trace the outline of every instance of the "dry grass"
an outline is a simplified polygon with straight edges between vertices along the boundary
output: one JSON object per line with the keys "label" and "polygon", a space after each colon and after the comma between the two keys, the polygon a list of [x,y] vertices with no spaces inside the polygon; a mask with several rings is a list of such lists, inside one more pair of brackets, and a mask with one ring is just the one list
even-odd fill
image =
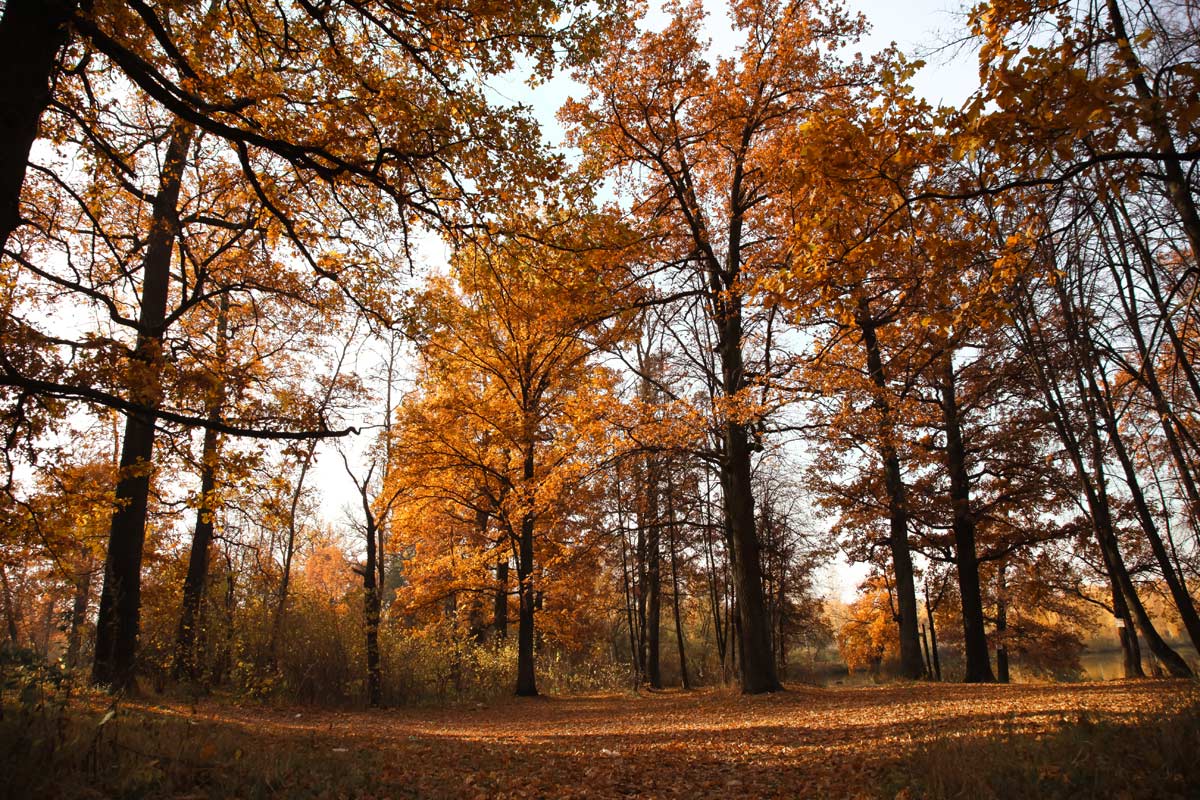
{"label": "dry grass", "polygon": [[1144,681],[1062,685],[987,686],[927,685],[823,689],[802,687],[774,696],[746,697],[722,691],[518,700],[467,708],[339,712],[222,704],[128,705],[102,727],[96,727],[105,710],[93,701],[73,700],[55,722],[14,724],[15,715],[34,711],[7,708],[0,729],[0,770],[8,766],[8,786],[0,777],[0,794],[9,797],[34,796],[256,797],[726,797],[730,796],[933,797],[1019,796],[1102,797],[1187,797],[1200,782],[1200,690],[1191,682]]}

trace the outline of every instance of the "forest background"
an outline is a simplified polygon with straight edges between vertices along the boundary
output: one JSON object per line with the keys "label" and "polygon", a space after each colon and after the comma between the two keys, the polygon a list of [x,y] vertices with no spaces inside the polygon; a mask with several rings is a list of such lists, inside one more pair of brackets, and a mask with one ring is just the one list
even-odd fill
{"label": "forest background", "polygon": [[[116,690],[174,685],[290,700],[373,705],[647,685],[735,683],[750,694],[855,675],[981,682],[1194,673],[1200,625],[1194,602],[1200,565],[1195,300],[1200,223],[1196,210],[1196,10],[1191,3],[985,3],[948,18],[945,48],[927,47],[963,85],[931,101],[911,89],[923,63],[887,46],[859,58],[867,20],[836,4],[742,0],[726,10],[678,2],[648,17],[639,6],[539,2],[495,4],[88,2],[13,0],[4,5],[2,217],[5,486],[0,556],[7,663],[82,675]],[[859,594],[847,602],[821,593],[822,575],[842,557],[861,565]],[[533,108],[506,102],[526,72],[535,110],[554,105],[567,147],[549,148]],[[1083,666],[1086,647],[1116,653],[1114,666]],[[564,74],[573,100],[557,103]]]}

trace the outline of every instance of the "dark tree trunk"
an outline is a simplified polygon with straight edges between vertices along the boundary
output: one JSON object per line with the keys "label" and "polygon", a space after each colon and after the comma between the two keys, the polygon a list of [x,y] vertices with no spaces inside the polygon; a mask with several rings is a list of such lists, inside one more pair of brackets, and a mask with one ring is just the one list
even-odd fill
{"label": "dark tree trunk", "polygon": [[724,580],[718,588],[718,574],[713,533],[714,518],[712,513],[711,492],[707,490],[704,499],[705,519],[704,530],[709,602],[713,622],[714,638],[723,673],[723,682],[728,682],[728,676],[725,672],[726,666],[727,637],[726,632],[727,615],[723,613],[724,597]]}
{"label": "dark tree trunk", "polygon": [[683,689],[691,689],[688,671],[684,633],[681,617],[680,590],[677,543],[677,522],[675,504],[675,487],[670,478],[672,466],[668,463],[667,507],[672,590],[674,623],[677,642],[681,681]]}
{"label": "dark tree trunk", "polygon": [[640,687],[642,675],[639,654],[638,634],[635,616],[635,590],[629,554],[629,545],[626,526],[626,513],[622,488],[620,467],[618,463],[614,471],[614,486],[616,493],[616,510],[620,540],[622,575],[622,583],[630,652],[630,661],[633,668],[633,679],[632,683],[635,688]]}
{"label": "dark tree trunk", "polygon": [[19,641],[19,634],[16,611],[13,597],[5,566],[0,562],[0,589],[2,589],[5,609],[5,619],[8,638],[11,646],[16,647]]}
{"label": "dark tree trunk", "polygon": [[1193,674],[1186,663],[1159,635],[1138,594],[1122,558],[1111,515],[1111,507],[1105,485],[1104,452],[1100,434],[1098,417],[1103,412],[1104,404],[1091,371],[1094,365],[1090,336],[1076,318],[1076,310],[1066,289],[1061,282],[1055,286],[1075,366],[1074,378],[1083,409],[1089,446],[1091,451],[1092,471],[1090,477],[1084,465],[1082,449],[1066,424],[1063,413],[1057,414],[1056,425],[1083,485],[1095,528],[1095,533],[1108,571],[1119,587],[1137,624],[1154,656],[1176,677],[1189,677]]}
{"label": "dark tree trunk", "polygon": [[1096,527],[1097,538],[1109,572],[1114,576],[1133,616],[1152,653],[1167,669],[1173,677],[1192,677],[1192,672],[1185,662],[1161,637],[1142,603],[1122,558],[1116,538],[1111,527],[1111,523],[1106,514]]}
{"label": "dark tree trunk", "polygon": [[[720,466],[726,526],[732,550],[735,592],[737,598],[740,671],[742,692],[751,694],[778,691],[783,689],[777,677],[771,644],[771,628],[764,599],[759,543],[754,518],[754,499],[751,479],[752,454],[747,424],[731,418],[723,422]],[[735,397],[746,385],[743,353],[742,288],[736,285],[741,265],[742,212],[735,209],[730,225],[727,269],[723,269],[709,249],[707,267],[711,309],[718,336],[717,348],[721,369],[721,393],[726,397]],[[745,199],[742,195],[743,168],[740,163],[735,166],[732,189],[735,206]]]}
{"label": "dark tree trunk", "polygon": [[636,532],[634,555],[635,561],[633,573],[634,577],[633,590],[636,606],[637,638],[638,650],[636,655],[639,676],[644,678],[648,671],[647,605],[648,601],[647,582],[647,534],[643,491],[644,485],[639,483],[634,489]]}
{"label": "dark tree trunk", "polygon": [[946,449],[953,517],[952,525],[955,544],[955,560],[961,598],[966,662],[965,682],[994,682],[986,638],[975,542],[975,518],[971,508],[969,478],[958,413],[952,353],[948,351],[943,357],[942,381],[940,387],[942,409],[947,438]]}
{"label": "dark tree trunk", "polygon": [[923,623],[920,627],[920,633],[921,643],[924,651],[925,669],[926,676],[932,678],[934,674],[932,661],[930,653],[928,637],[926,631],[926,627]]}
{"label": "dark tree trunk", "polygon": [[364,492],[363,503],[367,513],[366,526],[367,559],[363,573],[365,634],[367,677],[367,701],[369,707],[376,708],[382,706],[382,673],[378,634],[380,625],[381,611],[380,593],[377,584],[377,545],[376,526]]}
{"label": "dark tree trunk", "polygon": [[235,581],[232,558],[227,548],[224,552],[225,567],[224,618],[224,638],[214,660],[213,679],[215,683],[221,683],[227,676],[231,666],[233,646],[235,639],[235,610],[236,606]]}
{"label": "dark tree trunk", "polygon": [[933,671],[933,675],[936,681],[940,682],[942,679],[942,674],[940,666],[940,659],[937,642],[936,630],[932,608],[926,599],[926,610],[932,655]]}
{"label": "dark tree trunk", "polygon": [[997,577],[997,596],[996,645],[997,679],[999,683],[1010,683],[1008,650],[1005,637],[1007,628],[1007,589],[1006,578],[1007,564],[1002,564],[999,569]]}
{"label": "dark tree trunk", "polygon": [[902,676],[918,680],[923,674],[921,652],[917,634],[918,618],[912,562],[907,533],[908,519],[905,491],[898,454],[892,442],[892,413],[887,398],[887,387],[876,330],[867,302],[863,300],[859,303],[858,322],[867,354],[868,369],[876,391],[874,404],[881,417],[880,454],[883,463],[890,525],[889,542],[892,557],[898,612],[901,670]]}
{"label": "dark tree trunk", "polygon": [[155,432],[153,412],[161,401],[160,369],[169,289],[172,251],[178,231],[177,206],[187,152],[194,130],[193,125],[175,120],[172,126],[142,267],[143,279],[138,337],[131,377],[131,398],[149,411],[130,413],[127,418],[104,573],[104,581],[98,613],[93,680],[118,692],[133,687],[140,622],[141,561],[145,534]]}
{"label": "dark tree trunk", "polygon": [[51,77],[58,52],[67,41],[69,21],[78,5],[78,0],[7,0],[0,24],[0,82],[0,250],[6,248],[10,234],[21,224],[19,202],[29,154],[37,134],[40,116],[51,98]]}
{"label": "dark tree trunk", "polygon": [[[536,597],[533,583],[534,551],[533,538],[535,519],[531,511],[522,515],[517,559],[519,608],[517,681],[515,694],[519,696],[537,696],[534,652],[535,640],[534,618],[536,605]],[[534,454],[531,446],[525,456],[523,467],[523,477],[528,484],[534,477]]]}
{"label": "dark tree trunk", "polygon": [[[353,482],[358,492],[363,516],[363,531],[366,548],[366,560],[364,566],[354,568],[362,576],[364,593],[363,598],[367,701],[369,707],[376,708],[382,706],[382,672],[378,637],[381,617],[381,588],[378,582],[379,574],[377,566],[382,556],[382,538],[380,534],[380,519],[372,506],[371,495],[371,480],[375,467],[374,463],[361,482],[350,467],[348,459],[342,453],[342,459],[347,474]],[[453,594],[451,597],[451,608],[447,610],[452,615]]]}
{"label": "dark tree trunk", "polygon": [[496,587],[494,595],[493,626],[497,638],[503,639],[507,637],[508,619],[508,588],[509,566],[508,560],[497,561],[495,568]]}
{"label": "dark tree trunk", "polygon": [[[196,645],[197,626],[201,617],[201,606],[209,571],[210,553],[214,531],[215,495],[219,453],[219,436],[213,428],[207,428],[204,434],[201,461],[201,493],[189,556],[188,570],[183,585],[181,613],[176,638],[173,674],[176,680],[185,679],[196,680],[198,671],[198,657]],[[226,338],[229,303],[228,294],[222,294],[216,328],[217,364],[223,363],[227,352]],[[208,406],[208,418],[210,422],[219,422],[224,399],[223,378],[215,375]]]}
{"label": "dark tree trunk", "polygon": [[[738,653],[742,691],[751,694],[779,691],[782,687],[777,677],[770,639],[770,627],[764,602],[760,550],[754,518],[754,505],[751,481],[751,453],[746,425],[727,420],[724,425],[724,457],[721,462],[726,488],[725,511],[734,553],[734,578],[737,601]],[[740,383],[742,368],[740,346],[740,317],[735,317],[736,323],[726,323],[726,327],[734,327],[738,333],[723,336],[722,358],[727,386]],[[735,381],[728,376],[736,373],[739,377]]]}
{"label": "dark tree trunk", "polygon": [[1087,379],[1107,430],[1109,441],[1122,467],[1138,519],[1162,573],[1170,593],[1194,647],[1200,652],[1200,616],[1187,589],[1179,579],[1160,535],[1145,497],[1132,459],[1120,435],[1115,412],[1111,405],[1110,396],[1101,392],[1094,375],[1089,371]]}
{"label": "dark tree trunk", "polygon": [[1123,658],[1123,674],[1125,678],[1144,678],[1145,674],[1142,669],[1139,645],[1133,620],[1127,603],[1116,581],[1109,575],[1110,586],[1114,615],[1118,624],[1118,636]]}
{"label": "dark tree trunk", "polygon": [[1108,571],[1120,589],[1129,609],[1152,653],[1170,672],[1174,677],[1189,677],[1193,674],[1186,663],[1161,637],[1142,603],[1123,560],[1111,518],[1109,501],[1104,485],[1103,456],[1095,416],[1088,407],[1087,419],[1093,454],[1093,473],[1095,484],[1084,484],[1094,523],[1096,536]]}
{"label": "dark tree trunk", "polygon": [[647,649],[646,676],[651,687],[657,689],[663,688],[661,673],[661,644],[660,640],[661,624],[661,527],[657,465],[653,459],[647,458],[645,491],[646,513],[646,592],[647,596],[646,615],[646,645]]}
{"label": "dark tree trunk", "polygon": [[68,668],[75,669],[80,666],[80,656],[82,648],[83,628],[86,622],[88,608],[90,600],[94,566],[94,561],[90,549],[85,546],[80,548],[80,569],[75,578],[75,590],[73,598],[67,650],[65,658],[65,662]]}

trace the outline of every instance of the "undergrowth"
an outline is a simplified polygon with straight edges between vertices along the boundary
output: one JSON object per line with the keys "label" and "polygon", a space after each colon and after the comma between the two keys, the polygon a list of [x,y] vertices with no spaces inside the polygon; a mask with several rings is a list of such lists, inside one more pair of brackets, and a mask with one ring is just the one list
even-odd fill
{"label": "undergrowth", "polygon": [[1006,800],[1010,798],[1103,798],[1180,800],[1194,798],[1200,784],[1200,705],[1192,705],[1168,716],[1140,715],[1125,721],[1096,720],[1083,713],[1062,720],[1056,730],[1041,734],[1000,732],[995,735],[947,738],[918,748],[883,788],[880,796],[899,800],[968,798],[972,800]]}

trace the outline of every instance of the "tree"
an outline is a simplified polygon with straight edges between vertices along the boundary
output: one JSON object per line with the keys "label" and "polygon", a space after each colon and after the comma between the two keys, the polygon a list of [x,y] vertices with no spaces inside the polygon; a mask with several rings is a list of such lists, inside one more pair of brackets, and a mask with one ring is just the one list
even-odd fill
{"label": "tree", "polygon": [[392,452],[398,461],[388,471],[397,476],[413,469],[444,478],[420,481],[421,486],[444,486],[452,503],[485,521],[494,519],[516,566],[518,606],[517,695],[536,695],[534,615],[538,605],[539,541],[547,541],[548,529],[566,516],[571,492],[582,486],[598,446],[596,425],[607,406],[608,378],[591,358],[597,349],[625,335],[626,320],[611,310],[620,306],[619,286],[606,282],[620,274],[576,253],[587,252],[586,247],[552,247],[504,235],[490,242],[469,243],[454,255],[454,284],[436,280],[418,303],[424,312],[417,335],[421,352],[425,399],[410,404]]}
{"label": "tree", "polygon": [[720,472],[726,522],[733,546],[741,642],[742,690],[753,693],[779,690],[763,596],[759,543],[756,537],[751,469],[754,427],[760,415],[746,361],[746,306],[755,268],[771,260],[771,232],[760,225],[771,196],[765,176],[770,172],[771,149],[766,146],[779,132],[802,123],[812,109],[841,94],[863,76],[857,65],[844,65],[829,53],[857,37],[864,24],[832,6],[767,1],[738,3],[731,11],[734,28],[744,40],[735,57],[707,64],[701,33],[703,12],[699,3],[673,6],[671,20],[662,32],[639,31],[634,20],[612,25],[609,52],[595,65],[577,73],[589,92],[582,101],[568,103],[562,112],[591,170],[623,176],[631,209],[657,243],[657,263],[696,275],[721,364],[716,404],[722,424]]}

